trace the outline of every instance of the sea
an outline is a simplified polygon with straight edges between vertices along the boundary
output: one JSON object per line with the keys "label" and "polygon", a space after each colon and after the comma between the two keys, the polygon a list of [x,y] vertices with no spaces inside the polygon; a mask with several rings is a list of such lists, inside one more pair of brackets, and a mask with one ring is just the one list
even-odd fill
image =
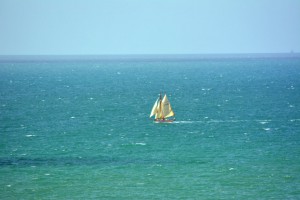
{"label": "sea", "polygon": [[[1,57],[0,62],[0,199],[61,199],[229,199],[300,199],[300,54],[252,54],[250,55],[215,55],[89,56],[71,56]],[[149,117],[153,105],[159,95],[166,93],[176,116],[176,121],[172,123],[155,123]]]}

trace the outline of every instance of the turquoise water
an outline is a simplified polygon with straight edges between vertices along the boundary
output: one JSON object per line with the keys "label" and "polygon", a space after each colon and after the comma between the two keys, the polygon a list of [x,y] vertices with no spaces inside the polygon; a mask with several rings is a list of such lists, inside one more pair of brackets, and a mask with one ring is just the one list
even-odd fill
{"label": "turquoise water", "polygon": [[[8,61],[0,62],[0,199],[300,199],[300,58],[234,58],[186,59],[151,59],[147,60],[124,59],[66,62],[40,61],[36,62]],[[159,92],[166,92],[176,114],[176,122],[172,124],[154,124],[148,117]]]}

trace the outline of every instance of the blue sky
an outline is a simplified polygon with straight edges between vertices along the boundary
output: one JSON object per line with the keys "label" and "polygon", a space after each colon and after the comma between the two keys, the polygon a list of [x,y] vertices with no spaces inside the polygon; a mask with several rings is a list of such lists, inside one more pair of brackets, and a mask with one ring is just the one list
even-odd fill
{"label": "blue sky", "polygon": [[0,0],[0,55],[68,55],[81,54],[85,55],[94,54],[198,54],[221,53],[267,53],[300,52],[300,0],[294,0],[93,0]]}

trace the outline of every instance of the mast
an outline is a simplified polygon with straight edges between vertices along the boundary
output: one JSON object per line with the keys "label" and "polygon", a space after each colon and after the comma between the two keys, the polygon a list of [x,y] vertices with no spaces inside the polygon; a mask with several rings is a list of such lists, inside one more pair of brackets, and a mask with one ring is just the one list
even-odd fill
{"label": "mast", "polygon": [[164,119],[163,113],[162,110],[163,109],[162,104],[162,96],[160,92],[160,111],[159,109],[160,113],[159,119],[160,117],[160,119]]}

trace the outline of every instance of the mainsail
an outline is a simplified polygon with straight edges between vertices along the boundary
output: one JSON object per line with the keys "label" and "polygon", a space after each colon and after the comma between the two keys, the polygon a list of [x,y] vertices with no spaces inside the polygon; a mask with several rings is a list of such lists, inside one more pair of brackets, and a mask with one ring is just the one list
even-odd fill
{"label": "mainsail", "polygon": [[171,107],[171,105],[166,95],[165,95],[162,101],[162,113],[163,117],[168,118],[166,117],[171,117],[175,115]]}
{"label": "mainsail", "polygon": [[154,114],[156,120],[164,120],[169,117],[175,116],[175,114],[167,97],[166,94],[165,94],[162,100],[161,95],[160,96],[156,101],[154,104],[150,114],[150,116],[151,118]]}

